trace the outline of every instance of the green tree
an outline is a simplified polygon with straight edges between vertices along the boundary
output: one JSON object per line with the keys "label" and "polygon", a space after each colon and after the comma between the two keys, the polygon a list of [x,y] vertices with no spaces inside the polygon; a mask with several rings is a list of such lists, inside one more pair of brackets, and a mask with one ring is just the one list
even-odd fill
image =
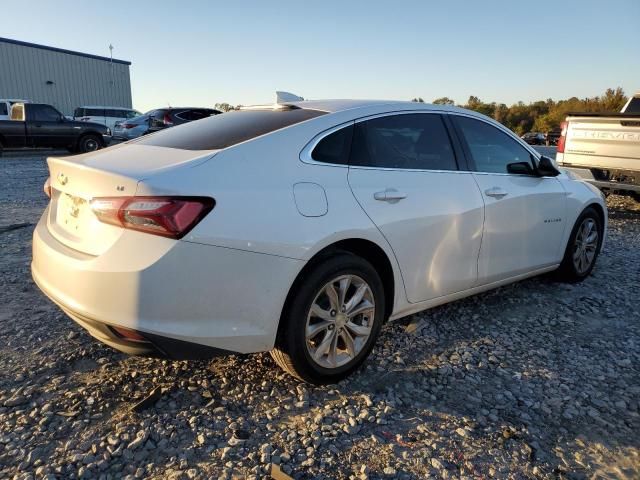
{"label": "green tree", "polygon": [[228,103],[224,102],[222,103],[216,103],[214,107],[214,108],[223,112],[226,112],[231,111],[236,109],[236,107],[234,107]]}
{"label": "green tree", "polygon": [[424,98],[418,97],[411,99],[412,102],[423,103],[425,103],[423,99]]}
{"label": "green tree", "polygon": [[432,103],[434,104],[445,105],[454,105],[455,102],[451,99],[450,98],[445,96],[446,97],[442,97],[434,99]]}

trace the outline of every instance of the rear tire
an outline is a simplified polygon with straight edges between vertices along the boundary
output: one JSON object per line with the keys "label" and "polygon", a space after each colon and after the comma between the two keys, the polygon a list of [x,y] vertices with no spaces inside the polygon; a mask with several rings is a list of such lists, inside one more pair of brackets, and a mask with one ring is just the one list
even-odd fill
{"label": "rear tire", "polygon": [[295,282],[284,310],[275,348],[270,353],[281,368],[298,379],[315,384],[325,384],[336,383],[349,375],[361,365],[370,353],[377,338],[384,320],[385,301],[383,284],[378,274],[369,262],[350,253],[340,252],[304,272]]}
{"label": "rear tire", "polygon": [[563,260],[557,272],[559,279],[571,283],[577,283],[582,281],[589,276],[594,267],[601,248],[603,237],[603,222],[601,217],[593,207],[588,207],[581,214],[576,221],[571,233],[565,252]]}
{"label": "rear tire", "polygon": [[78,142],[78,150],[82,153],[86,153],[96,151],[102,147],[101,140],[96,135],[90,134],[89,135],[85,135],[80,138]]}

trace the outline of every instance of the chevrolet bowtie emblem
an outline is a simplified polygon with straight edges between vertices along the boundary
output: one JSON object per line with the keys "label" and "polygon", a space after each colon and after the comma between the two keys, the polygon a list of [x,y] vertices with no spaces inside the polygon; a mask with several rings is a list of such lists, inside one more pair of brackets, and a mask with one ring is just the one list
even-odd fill
{"label": "chevrolet bowtie emblem", "polygon": [[59,173],[57,177],[58,181],[61,185],[66,185],[68,182],[68,177],[64,174],[63,173]]}

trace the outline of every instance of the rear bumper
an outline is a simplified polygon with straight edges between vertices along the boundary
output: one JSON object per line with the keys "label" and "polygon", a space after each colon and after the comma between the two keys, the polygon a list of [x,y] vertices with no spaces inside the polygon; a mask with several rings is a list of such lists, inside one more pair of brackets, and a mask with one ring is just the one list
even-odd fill
{"label": "rear bumper", "polygon": [[[32,274],[38,287],[73,319],[100,340],[120,350],[134,354],[161,354],[176,358],[194,358],[181,352],[186,349],[197,350],[201,345],[203,351],[212,354],[233,352],[248,353],[273,349],[280,316],[289,288],[303,264],[300,260],[168,239],[126,230],[107,251],[98,256],[90,256],[66,247],[49,233],[46,223],[47,210],[34,230]],[[121,327],[137,331],[149,341],[149,345],[132,342],[118,337],[110,327]]]}
{"label": "rear bumper", "polygon": [[[580,166],[571,166],[565,163],[559,163],[559,166],[575,174],[585,181],[592,184],[600,189],[619,191],[640,192],[640,184],[635,181],[624,181],[625,177],[631,179],[635,177],[640,180],[640,172],[626,172],[619,170],[606,170]],[[617,178],[623,179],[622,181],[614,180]],[[624,172],[619,175],[618,172]]]}

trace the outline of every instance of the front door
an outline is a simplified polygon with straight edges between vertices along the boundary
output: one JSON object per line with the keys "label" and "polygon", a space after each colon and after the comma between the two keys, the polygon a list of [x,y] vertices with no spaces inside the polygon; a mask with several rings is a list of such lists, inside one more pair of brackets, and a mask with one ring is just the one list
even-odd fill
{"label": "front door", "polygon": [[464,116],[452,115],[461,133],[467,154],[475,169],[474,176],[485,202],[485,216],[481,250],[478,263],[479,283],[485,284],[511,277],[537,269],[559,263],[563,255],[562,239],[566,221],[565,209],[566,193],[560,182],[554,177],[540,177],[535,172],[535,160],[530,151],[514,138],[494,125],[479,119]]}
{"label": "front door", "polygon": [[350,156],[349,183],[357,200],[391,245],[400,266],[408,300],[415,303],[471,288],[477,282],[477,260],[480,248],[483,217],[483,201],[471,172],[459,171],[451,141],[441,115],[434,113],[410,113],[378,117],[356,123]]}

